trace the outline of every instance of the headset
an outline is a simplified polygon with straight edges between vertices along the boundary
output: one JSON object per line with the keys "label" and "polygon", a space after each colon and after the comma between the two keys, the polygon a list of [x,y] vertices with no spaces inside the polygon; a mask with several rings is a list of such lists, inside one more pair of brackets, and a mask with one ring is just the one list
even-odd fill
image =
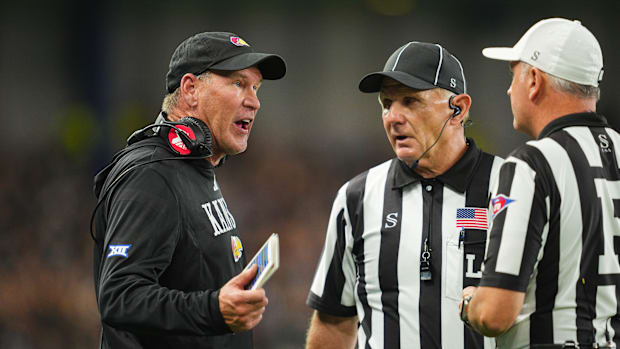
{"label": "headset", "polygon": [[[122,157],[136,149],[148,146],[155,146],[164,147],[161,143],[155,142],[139,142],[158,136],[164,138],[169,147],[175,154],[175,156],[147,160],[133,165],[124,170],[113,179],[105,190],[100,193],[97,203],[92,213],[89,226],[91,238],[95,241],[97,240],[93,232],[93,226],[95,215],[98,209],[104,201],[106,197],[125,175],[142,166],[156,162],[171,160],[192,160],[205,159],[213,155],[212,146],[212,135],[208,127],[202,120],[192,117],[185,117],[176,122],[167,121],[163,118],[158,118],[158,122],[147,126],[132,133],[127,140],[127,147],[115,154],[111,163],[96,175],[107,175]],[[95,191],[100,190],[103,183],[95,187]],[[165,132],[161,129],[169,129]]]}
{"label": "headset", "polygon": [[159,127],[170,128],[167,137],[169,146],[175,153],[184,156],[197,156],[208,157],[212,155],[212,135],[207,125],[201,120],[197,118],[188,116],[183,118],[176,122],[172,122],[164,120],[158,123],[152,124],[134,132],[127,140],[128,146],[145,139],[158,135],[160,131]]}
{"label": "headset", "polygon": [[[462,110],[458,105],[453,105],[453,99],[457,95],[452,95],[448,101],[449,108],[453,110],[453,113],[449,117],[444,123],[442,127],[438,136],[432,145],[427,148],[410,167],[413,170],[418,166],[419,162],[426,154],[429,151],[436,145],[440,138],[448,122],[454,117],[461,114]],[[466,125],[469,126],[469,124]]]}

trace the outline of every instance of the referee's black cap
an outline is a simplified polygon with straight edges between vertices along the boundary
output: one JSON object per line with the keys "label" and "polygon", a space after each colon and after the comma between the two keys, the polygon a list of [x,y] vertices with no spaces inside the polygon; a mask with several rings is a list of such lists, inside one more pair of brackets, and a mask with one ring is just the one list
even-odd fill
{"label": "referee's black cap", "polygon": [[368,93],[380,91],[383,79],[389,77],[407,86],[415,89],[424,90],[435,88],[442,88],[458,94],[467,93],[467,87],[463,69],[459,60],[439,44],[434,44],[414,41],[406,44],[397,49],[388,59],[382,71],[368,74],[360,81],[359,86],[360,91]]}
{"label": "referee's black cap", "polygon": [[181,43],[174,52],[171,58],[168,72],[166,76],[166,89],[170,93],[179,88],[182,77],[187,73],[198,75],[208,70],[236,71],[255,66],[259,69],[264,79],[275,80],[282,78],[286,72],[286,63],[280,55],[255,52],[249,44],[239,36],[233,33],[225,32],[204,32],[193,35]]}

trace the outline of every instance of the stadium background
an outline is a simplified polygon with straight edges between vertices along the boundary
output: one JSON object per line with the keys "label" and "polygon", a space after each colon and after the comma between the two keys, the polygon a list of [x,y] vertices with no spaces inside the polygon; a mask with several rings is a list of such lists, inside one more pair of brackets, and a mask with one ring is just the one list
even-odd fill
{"label": "stadium background", "polygon": [[506,64],[484,59],[479,52],[485,46],[513,44],[528,27],[541,18],[556,16],[579,18],[599,39],[604,53],[606,70],[599,109],[617,127],[620,123],[617,86],[620,77],[619,0],[578,1],[454,1],[401,0],[229,1],[68,1],[49,2],[25,0],[0,5],[0,120],[2,125],[0,185],[0,348],[96,348],[99,326],[92,281],[92,244],[88,232],[88,221],[95,202],[91,189],[92,177],[110,158],[133,130],[154,120],[164,93],[164,77],[170,55],[178,43],[192,33],[208,30],[235,31],[258,50],[280,53],[289,65],[285,80],[265,83],[260,92],[262,105],[246,153],[230,159],[216,174],[245,243],[245,253],[251,256],[271,232],[280,232],[282,267],[266,288],[270,302],[263,321],[255,330],[256,348],[302,348],[310,311],[304,303],[321,249],[332,200],[339,186],[358,173],[393,156],[382,129],[376,96],[358,93],[357,84],[362,75],[381,68],[391,52],[410,40],[439,42],[462,60],[473,101],[471,117],[475,124],[466,133],[476,138],[481,147],[503,156],[527,139],[512,130],[509,101],[505,93],[511,79]]}

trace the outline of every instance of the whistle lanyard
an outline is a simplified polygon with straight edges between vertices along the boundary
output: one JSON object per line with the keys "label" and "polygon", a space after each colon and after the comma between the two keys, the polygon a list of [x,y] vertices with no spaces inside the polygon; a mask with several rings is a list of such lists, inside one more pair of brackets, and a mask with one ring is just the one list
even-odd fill
{"label": "whistle lanyard", "polygon": [[435,189],[433,183],[434,185],[435,180],[422,180],[422,189],[430,195],[428,220],[427,229],[423,234],[422,241],[423,239],[422,249],[420,257],[420,281],[428,281],[432,280],[431,261],[432,263],[432,239],[434,196]]}

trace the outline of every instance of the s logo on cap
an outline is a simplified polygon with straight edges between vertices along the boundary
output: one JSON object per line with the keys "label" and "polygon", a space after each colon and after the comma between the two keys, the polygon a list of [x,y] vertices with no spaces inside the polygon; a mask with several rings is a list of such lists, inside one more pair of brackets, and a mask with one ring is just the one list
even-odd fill
{"label": "s logo on cap", "polygon": [[231,36],[230,39],[231,43],[232,43],[237,46],[242,47],[240,46],[245,46],[249,47],[250,45],[242,39],[239,37],[235,36]]}

